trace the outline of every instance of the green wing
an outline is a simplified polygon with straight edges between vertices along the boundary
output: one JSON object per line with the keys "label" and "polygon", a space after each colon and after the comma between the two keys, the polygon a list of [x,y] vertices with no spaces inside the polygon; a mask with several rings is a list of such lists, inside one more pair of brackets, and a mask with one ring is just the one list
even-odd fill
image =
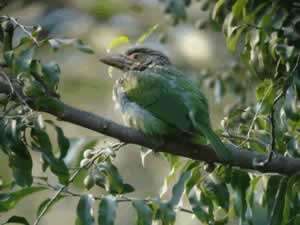
{"label": "green wing", "polygon": [[[162,75],[149,71],[138,72],[134,71],[131,75],[132,75],[132,80],[128,79],[128,83],[127,87],[131,86],[127,91],[128,99],[136,103],[170,126],[175,127],[180,130],[186,131],[190,131],[192,128],[192,124],[189,118],[189,111],[187,107],[183,101],[180,91],[176,88],[172,88],[170,81]],[[135,85],[132,86],[133,82]]]}

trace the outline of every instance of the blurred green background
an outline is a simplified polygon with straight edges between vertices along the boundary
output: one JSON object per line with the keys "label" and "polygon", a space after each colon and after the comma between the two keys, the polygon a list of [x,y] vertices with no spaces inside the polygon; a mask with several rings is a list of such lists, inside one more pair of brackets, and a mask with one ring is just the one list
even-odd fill
{"label": "blurred green background", "polygon": [[[112,86],[118,75],[116,70],[112,79],[108,76],[107,67],[98,62],[98,57],[106,54],[106,49],[110,42],[122,34],[128,36],[133,43],[141,35],[154,25],[159,23],[159,29],[146,40],[145,44],[165,52],[171,59],[174,64],[186,71],[188,75],[198,78],[206,69],[219,69],[233,61],[232,57],[226,52],[223,34],[209,30],[197,30],[195,25],[199,19],[207,17],[200,4],[193,4],[188,10],[188,20],[176,26],[171,26],[169,18],[165,16],[162,4],[157,0],[66,0],[36,1],[31,0],[17,1],[9,0],[9,4],[1,13],[19,18],[20,23],[28,25],[40,24],[45,30],[43,35],[58,38],[69,37],[80,38],[95,50],[95,55],[84,54],[73,48],[67,47],[53,53],[47,48],[42,49],[38,52],[38,56],[45,61],[55,60],[61,65],[62,74],[59,88],[63,102],[71,105],[100,115],[121,123],[120,115],[114,108],[111,93]],[[139,197],[152,196],[158,196],[163,183],[163,178],[168,172],[168,163],[159,156],[154,154],[147,157],[145,168],[141,164],[139,150],[130,150],[136,146],[129,146],[118,154],[116,163],[126,182],[132,184],[137,190],[130,195]],[[74,198],[66,198],[53,207],[40,224],[74,224],[76,208],[78,199]],[[16,214],[24,216],[30,221],[34,220],[37,208],[46,195],[50,197],[54,193],[45,191],[27,198],[12,211],[0,216],[0,222]],[[67,137],[95,138],[103,140],[108,139],[99,134],[67,123],[58,122],[63,128]],[[117,225],[131,225],[135,220],[135,215],[130,206],[120,202],[117,218]],[[213,125],[217,128],[223,115],[224,104],[213,102],[212,92],[204,89],[209,99]],[[6,158],[0,152],[0,178],[6,181],[10,181],[10,176]],[[201,223],[187,214],[180,212],[176,223],[190,225]],[[39,154],[34,155],[36,161],[33,175],[42,176],[39,166]],[[127,44],[112,50],[121,51],[130,45]],[[91,191],[95,194],[102,193],[99,189],[95,188]],[[78,192],[84,192],[79,186],[73,188]],[[226,102],[231,100],[225,98]],[[55,181],[50,179],[50,183]]]}

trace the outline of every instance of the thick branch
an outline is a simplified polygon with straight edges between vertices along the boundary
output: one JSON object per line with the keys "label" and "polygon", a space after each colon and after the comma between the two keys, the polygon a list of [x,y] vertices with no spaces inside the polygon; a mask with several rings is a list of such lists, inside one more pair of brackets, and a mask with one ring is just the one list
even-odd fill
{"label": "thick branch", "polygon": [[[162,140],[152,137],[147,136],[137,130],[120,125],[114,122],[89,112],[84,111],[62,103],[64,108],[63,113],[54,110],[50,108],[39,108],[38,111],[46,112],[57,117],[58,119],[75,124],[117,139],[124,142],[144,146],[155,150],[159,152],[165,152],[185,157],[190,159],[203,161],[209,163],[222,163],[217,157],[211,147],[206,145],[188,143],[184,140],[177,139],[165,140],[162,143]],[[300,171],[300,159],[280,156],[273,157],[271,161],[263,167],[256,167],[254,161],[262,161],[266,159],[266,156],[259,153],[239,149],[234,146],[229,146],[232,153],[232,160],[226,164],[244,169],[248,169],[262,172],[273,173],[277,173],[285,175],[291,175]],[[0,78],[0,93],[10,94],[11,90],[8,84]],[[16,87],[15,90],[21,94],[20,88]],[[35,104],[31,104],[33,108]]]}

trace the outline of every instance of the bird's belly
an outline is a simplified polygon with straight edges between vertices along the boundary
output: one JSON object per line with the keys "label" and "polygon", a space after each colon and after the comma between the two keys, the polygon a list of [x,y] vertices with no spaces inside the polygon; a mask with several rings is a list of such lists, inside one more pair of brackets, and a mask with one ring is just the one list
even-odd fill
{"label": "bird's belly", "polygon": [[118,99],[115,99],[116,104],[116,108],[117,108],[121,111],[124,122],[127,126],[137,129],[141,131],[146,134],[156,136],[163,136],[168,135],[173,132],[174,129],[164,122],[157,118],[149,112],[141,107],[137,104],[133,102],[127,101],[118,101]]}

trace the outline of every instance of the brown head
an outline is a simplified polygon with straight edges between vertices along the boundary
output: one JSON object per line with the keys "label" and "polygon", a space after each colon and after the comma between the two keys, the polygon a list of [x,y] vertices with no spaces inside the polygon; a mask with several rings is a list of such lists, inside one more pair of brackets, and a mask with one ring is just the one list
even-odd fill
{"label": "brown head", "polygon": [[146,69],[151,66],[161,66],[170,65],[171,63],[167,56],[161,52],[150,48],[144,47],[134,47],[129,49],[123,54],[110,55],[102,58],[99,60],[105,64],[112,66],[121,70],[125,72],[125,71],[134,70],[142,71]]}

